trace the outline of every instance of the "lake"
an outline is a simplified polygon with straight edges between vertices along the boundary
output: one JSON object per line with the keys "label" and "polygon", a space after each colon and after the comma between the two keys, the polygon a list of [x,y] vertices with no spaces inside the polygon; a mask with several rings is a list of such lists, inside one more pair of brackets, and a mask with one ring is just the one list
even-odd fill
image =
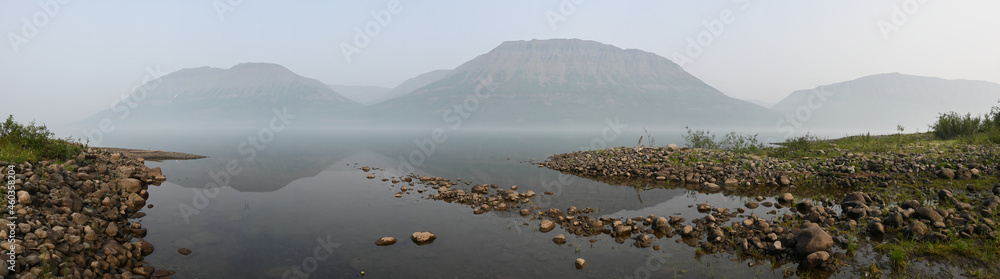
{"label": "lake", "polygon": [[[520,216],[516,211],[475,214],[470,206],[427,199],[428,191],[421,194],[411,191],[397,199],[398,186],[381,180],[409,173],[463,180],[456,188],[465,189],[480,183],[519,187],[517,191],[554,192],[533,200],[541,208],[591,207],[598,210],[593,216],[622,217],[680,215],[689,219],[705,216],[690,206],[706,202],[718,207],[738,208],[753,197],[703,194],[680,187],[666,186],[640,190],[629,185],[613,185],[530,165],[558,153],[617,146],[635,146],[643,131],[597,128],[555,132],[540,130],[522,131],[386,130],[246,130],[119,134],[110,134],[102,145],[183,152],[211,156],[203,160],[147,162],[149,167],[161,167],[167,180],[159,186],[150,186],[149,205],[141,222],[149,232],[147,238],[157,250],[145,260],[158,268],[175,269],[178,278],[305,278],[360,278],[404,278],[671,278],[675,277],[761,278],[782,277],[783,269],[797,267],[797,263],[774,267],[727,254],[696,255],[696,248],[680,241],[680,237],[654,239],[660,250],[633,247],[630,239],[619,245],[610,235],[578,237],[558,229],[545,233],[537,231],[539,221]],[[672,143],[683,145],[682,131],[652,131],[656,147]],[[438,237],[432,244],[419,246],[408,240],[413,232],[431,231]],[[396,237],[400,242],[390,246],[375,246],[375,241],[384,236]],[[551,239],[559,233],[567,234],[567,244],[557,245]],[[573,266],[575,258],[586,258],[588,267],[578,270]],[[177,253],[179,247],[193,250],[189,256]],[[381,168],[366,173],[360,167]]]}

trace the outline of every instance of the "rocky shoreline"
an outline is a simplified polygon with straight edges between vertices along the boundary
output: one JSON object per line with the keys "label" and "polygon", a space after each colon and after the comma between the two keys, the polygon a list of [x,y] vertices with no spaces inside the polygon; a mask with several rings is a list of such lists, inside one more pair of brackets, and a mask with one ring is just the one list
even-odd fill
{"label": "rocky shoreline", "polygon": [[[140,211],[145,205],[149,194],[147,190],[150,185],[158,185],[166,179],[159,168],[149,168],[144,165],[144,159],[100,148],[87,148],[74,158],[60,164],[48,161],[14,164],[13,172],[7,169],[8,164],[3,164],[4,174],[13,173],[17,204],[13,206],[13,220],[4,219],[2,225],[5,244],[0,251],[8,255],[11,249],[15,258],[13,271],[9,271],[10,262],[4,262],[0,275],[5,277],[16,274],[16,278],[46,278],[52,276],[70,278],[169,278],[174,272],[170,270],[157,270],[143,259],[154,251],[154,245],[142,239],[148,234],[138,219],[146,215]],[[14,236],[12,243],[8,242],[10,234]]]}
{"label": "rocky shoreline", "polygon": [[[935,244],[959,240],[987,242],[998,240],[997,224],[1000,202],[1000,184],[984,185],[983,181],[996,174],[1000,153],[996,147],[969,146],[952,148],[938,147],[914,148],[913,152],[863,154],[838,149],[818,150],[825,157],[784,159],[725,151],[684,148],[672,145],[658,148],[617,148],[555,155],[536,165],[585,177],[647,182],[658,187],[683,187],[705,193],[726,193],[757,197],[738,208],[721,208],[706,204],[690,205],[705,215],[690,220],[674,215],[621,218],[593,217],[598,210],[587,208],[538,208],[532,200],[538,195],[532,191],[518,192],[516,186],[505,187],[434,177],[413,175],[381,178],[398,187],[397,198],[409,192],[425,193],[424,198],[469,206],[475,215],[491,211],[516,212],[537,221],[537,230],[546,234],[557,226],[567,233],[599,241],[598,235],[607,235],[618,243],[659,250],[658,242],[668,239],[695,247],[698,253],[731,253],[742,259],[752,259],[760,265],[769,260],[775,266],[798,262],[798,271],[815,275],[832,272],[842,268],[857,269],[869,275],[869,267],[849,264],[858,245],[911,241]],[[984,268],[989,272],[1000,272],[1000,268],[993,263],[973,262],[967,264]],[[552,239],[557,244],[566,243],[566,236],[559,234]],[[919,196],[901,196],[897,193],[907,190]],[[786,269],[785,276],[795,275],[796,270]],[[365,173],[373,168],[362,167]],[[931,186],[916,186],[919,182]]]}

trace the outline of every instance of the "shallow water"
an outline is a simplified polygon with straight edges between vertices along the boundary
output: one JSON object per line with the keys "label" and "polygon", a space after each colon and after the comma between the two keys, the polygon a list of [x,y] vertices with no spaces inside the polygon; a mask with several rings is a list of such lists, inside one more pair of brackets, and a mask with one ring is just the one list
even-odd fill
{"label": "shallow water", "polygon": [[[577,237],[567,233],[567,244],[557,245],[550,240],[563,231],[537,232],[538,222],[511,212],[490,212],[477,216],[469,206],[426,199],[414,192],[395,199],[396,190],[381,179],[410,172],[409,163],[413,173],[505,187],[517,185],[520,191],[553,191],[555,195],[536,197],[535,204],[543,208],[591,207],[599,210],[597,216],[624,217],[681,215],[689,220],[704,216],[691,206],[705,201],[717,207],[738,208],[751,197],[704,194],[673,187],[645,190],[605,183],[561,173],[529,164],[530,160],[540,161],[553,154],[607,146],[634,146],[640,134],[610,134],[599,128],[569,132],[475,132],[446,134],[444,141],[427,131],[397,131],[393,132],[289,130],[275,133],[272,140],[253,147],[260,130],[218,132],[117,135],[104,144],[110,146],[157,149],[207,155],[211,158],[188,161],[146,162],[151,167],[161,167],[168,181],[150,188],[150,205],[141,224],[150,231],[146,239],[156,246],[156,251],[145,259],[156,267],[176,270],[179,278],[298,278],[344,278],[355,277],[376,278],[533,278],[545,277],[640,278],[688,277],[747,278],[781,277],[783,269],[797,266],[754,265],[726,254],[696,256],[695,248],[679,242],[680,236],[653,240],[660,250],[633,247],[630,240],[621,245],[608,235]],[[431,231],[438,237],[431,245],[417,246],[407,239],[416,231]],[[656,145],[684,142],[676,132],[656,135]],[[381,236],[394,236],[399,243],[381,248],[373,244]],[[575,258],[585,258],[589,264],[582,270],[574,269]],[[369,180],[360,166],[380,167]],[[194,251],[185,257],[176,251],[182,247]],[[765,212],[772,209],[761,207],[755,213],[766,218]],[[858,274],[840,274],[852,278]]]}

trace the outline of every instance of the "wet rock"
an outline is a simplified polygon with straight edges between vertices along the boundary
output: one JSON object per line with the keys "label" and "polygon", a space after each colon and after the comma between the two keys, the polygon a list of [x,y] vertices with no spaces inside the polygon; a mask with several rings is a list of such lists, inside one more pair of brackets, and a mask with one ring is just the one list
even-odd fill
{"label": "wet rock", "polygon": [[372,169],[368,166],[363,166],[361,169],[365,172],[367,172],[371,170]]}
{"label": "wet rock", "polygon": [[745,204],[745,207],[750,209],[754,209],[758,207],[759,207],[759,203],[755,201],[750,201]]}
{"label": "wet rock", "polygon": [[694,231],[694,229],[692,226],[688,225],[687,225],[683,227],[681,232],[683,236],[688,237],[692,236]]}
{"label": "wet rock", "polygon": [[585,259],[581,258],[577,258],[575,261],[575,265],[576,269],[581,269],[587,266],[588,263],[587,263]]}
{"label": "wet rock", "polygon": [[784,193],[776,199],[780,202],[778,203],[790,203],[794,201],[794,196],[790,193],[786,193],[788,192]]}
{"label": "wet rock", "polygon": [[431,243],[436,239],[436,235],[430,232],[414,232],[411,236],[411,240],[418,245],[426,245]]}
{"label": "wet rock", "polygon": [[178,249],[178,252],[183,255],[188,255],[193,252],[189,249],[185,248],[182,248]]}
{"label": "wet rock", "polygon": [[833,239],[826,231],[821,228],[813,226],[801,230],[796,238],[795,252],[800,255],[808,255],[815,252],[824,251],[830,248],[833,244]]}
{"label": "wet rock", "polygon": [[809,268],[815,268],[827,262],[830,258],[830,254],[825,251],[818,251],[808,255],[806,258],[806,262]]}
{"label": "wet rock", "polygon": [[555,225],[555,223],[550,220],[542,220],[542,221],[540,225],[539,230],[544,233],[544,232],[548,232],[554,229]]}
{"label": "wet rock", "polygon": [[375,244],[379,246],[387,246],[395,244],[397,241],[398,240],[393,237],[382,237],[376,241]]}
{"label": "wet rock", "polygon": [[636,247],[645,248],[650,247],[652,244],[652,237],[651,237],[647,234],[641,234],[635,237],[635,245]]}
{"label": "wet rock", "polygon": [[489,189],[488,185],[482,184],[478,184],[471,189],[472,193],[485,194],[483,195],[488,194],[489,190]]}
{"label": "wet rock", "polygon": [[796,209],[800,212],[805,213],[811,211],[811,210],[813,206],[812,202],[808,200],[806,200],[796,204]]}
{"label": "wet rock", "polygon": [[138,242],[139,247],[140,247],[142,257],[143,256],[147,256],[151,254],[154,250],[154,246],[150,243],[148,241],[142,240]]}
{"label": "wet rock", "polygon": [[369,179],[374,179],[375,177],[375,175],[373,174],[369,174],[365,177]]}
{"label": "wet rock", "polygon": [[698,211],[703,213],[711,210],[712,206],[710,204],[706,203],[702,203],[697,206]]}
{"label": "wet rock", "polygon": [[522,216],[526,216],[530,215],[531,212],[532,211],[526,208],[525,209],[521,209],[520,211],[520,215]]}
{"label": "wet rock", "polygon": [[655,220],[654,224],[654,228],[655,230],[663,232],[671,230],[671,228],[667,219],[668,218],[662,217],[657,217]]}
{"label": "wet rock", "polygon": [[721,190],[721,187],[718,185],[714,183],[706,183],[701,189],[707,192],[716,192]]}
{"label": "wet rock", "polygon": [[551,240],[555,243],[560,245],[566,243],[566,237],[562,234],[558,234]]}

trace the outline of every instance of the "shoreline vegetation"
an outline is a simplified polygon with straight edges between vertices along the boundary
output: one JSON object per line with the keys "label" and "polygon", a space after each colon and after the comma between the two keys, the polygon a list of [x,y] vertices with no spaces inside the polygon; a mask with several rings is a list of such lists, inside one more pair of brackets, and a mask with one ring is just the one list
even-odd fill
{"label": "shoreline vegetation", "polygon": [[[558,154],[537,165],[562,172],[641,189],[678,187],[700,192],[755,197],[739,208],[716,208],[708,204],[696,205],[705,216],[683,225],[684,220],[670,220],[666,229],[682,235],[682,241],[696,248],[697,254],[730,253],[743,260],[771,261],[773,267],[788,262],[801,263],[796,270],[785,269],[783,274],[825,278],[838,271],[849,271],[864,277],[899,276],[952,276],[956,267],[966,277],[991,277],[1000,272],[1000,239],[997,226],[1000,202],[1000,110],[995,106],[990,114],[980,117],[952,112],[941,114],[928,133],[903,134],[903,126],[898,127],[899,134],[873,136],[868,134],[824,140],[808,134],[770,145],[761,144],[754,135],[730,133],[718,140],[708,131],[687,129],[686,148],[672,144],[661,147],[636,146]],[[632,218],[645,224],[656,223],[654,216]],[[634,238],[638,245],[649,237],[641,233]],[[783,214],[769,208],[789,208]],[[654,236],[661,239],[660,230],[653,230]],[[775,202],[761,202],[771,196]]]}
{"label": "shoreline vegetation", "polygon": [[2,230],[4,244],[0,246],[0,252],[13,255],[13,261],[3,261],[0,277],[15,274],[19,277],[42,278],[58,277],[75,278],[130,278],[137,276],[148,278],[169,278],[175,271],[158,268],[142,260],[154,251],[154,245],[142,239],[148,234],[140,222],[145,213],[140,210],[147,206],[148,187],[158,185],[166,179],[159,168],[145,167],[145,156],[153,160],[196,159],[204,156],[171,152],[108,148],[92,148],[68,138],[58,139],[43,125],[17,123],[11,115],[0,126],[0,165],[5,177],[4,182],[13,193],[8,199],[12,204],[3,211]]}

